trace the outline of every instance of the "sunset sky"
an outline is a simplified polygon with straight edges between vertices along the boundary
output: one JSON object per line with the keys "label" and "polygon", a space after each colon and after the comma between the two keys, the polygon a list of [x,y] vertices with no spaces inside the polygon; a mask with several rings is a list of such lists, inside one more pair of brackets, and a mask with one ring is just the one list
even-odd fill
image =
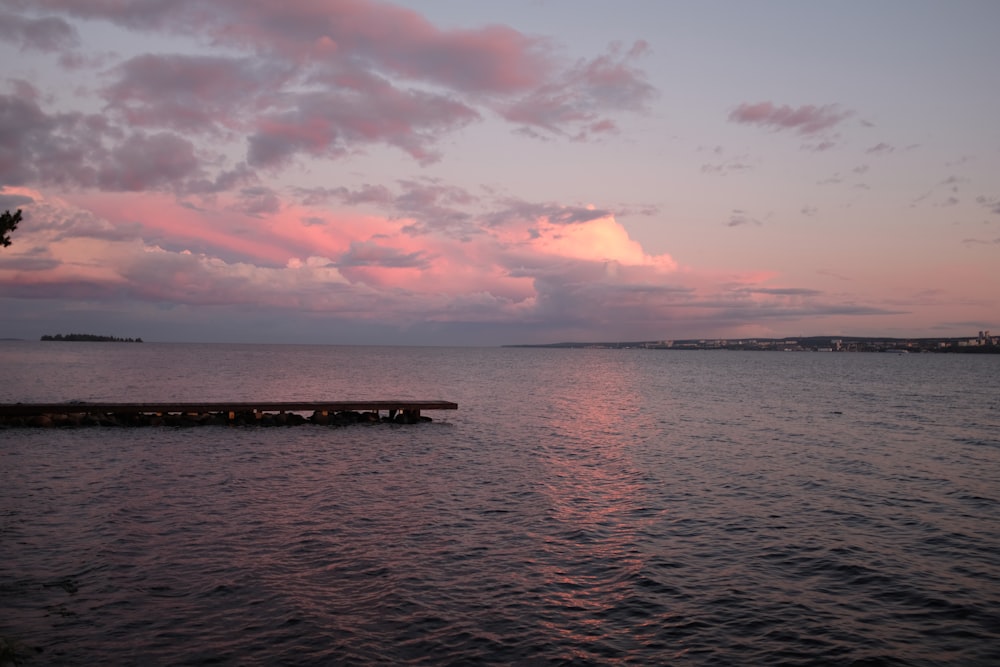
{"label": "sunset sky", "polygon": [[141,337],[148,341],[491,345],[511,343],[844,335],[885,336],[971,336],[1000,323],[1000,2],[984,1],[773,2],[544,0],[381,2],[358,0],[0,0],[0,211],[22,209],[25,218],[0,256],[0,338],[75,332]]}

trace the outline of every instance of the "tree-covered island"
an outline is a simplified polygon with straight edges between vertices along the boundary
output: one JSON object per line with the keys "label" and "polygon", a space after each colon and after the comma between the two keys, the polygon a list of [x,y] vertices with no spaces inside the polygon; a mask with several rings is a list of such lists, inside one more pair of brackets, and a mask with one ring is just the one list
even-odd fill
{"label": "tree-covered island", "polygon": [[143,342],[141,338],[124,338],[112,336],[106,336],[90,334],[80,334],[72,333],[70,334],[42,335],[40,339],[42,341],[95,342],[116,342],[139,343]]}

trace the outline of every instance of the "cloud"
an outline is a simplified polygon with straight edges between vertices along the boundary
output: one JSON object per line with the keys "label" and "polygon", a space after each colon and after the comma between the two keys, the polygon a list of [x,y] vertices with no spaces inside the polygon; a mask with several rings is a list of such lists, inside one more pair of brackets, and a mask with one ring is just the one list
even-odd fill
{"label": "cloud", "polygon": [[103,90],[109,108],[130,125],[224,135],[233,133],[246,135],[248,163],[261,167],[281,166],[299,153],[325,158],[336,158],[365,145],[382,142],[401,148],[420,162],[433,162],[439,155],[430,147],[444,130],[452,130],[480,117],[477,111],[447,96],[397,87],[370,70],[314,64],[301,72],[295,61],[241,57],[144,54],[129,59],[114,70],[118,80]]}
{"label": "cloud", "polygon": [[1000,215],[1000,197],[976,196],[976,202],[988,209],[993,214]]}
{"label": "cloud", "polygon": [[701,166],[700,171],[707,174],[710,173],[725,175],[732,173],[742,173],[753,169],[754,167],[750,164],[743,162],[738,158],[734,158],[725,162],[713,164],[707,162]]}
{"label": "cloud", "polygon": [[[5,201],[16,201],[18,206],[23,208],[24,223],[17,231],[31,237],[37,235],[41,239],[58,242],[70,239],[88,239],[108,241],[131,241],[138,238],[138,225],[125,223],[115,225],[86,209],[73,206],[60,199],[47,197],[40,192],[24,188],[8,188],[0,191],[0,208]],[[45,247],[45,243],[37,243],[37,247]]]}
{"label": "cloud", "polygon": [[207,193],[235,187],[255,178],[243,165],[213,173],[209,170],[217,157],[209,151],[198,150],[191,141],[173,132],[124,131],[110,124],[106,117],[100,114],[68,113],[48,113],[39,106],[36,95],[25,95],[22,88],[17,94],[0,94],[0,185],[48,185],[75,188],[89,188],[108,191],[170,191],[180,193]]}
{"label": "cloud", "polygon": [[757,219],[752,217],[742,210],[734,209],[729,219],[725,224],[727,227],[736,227],[750,225],[761,226],[762,223]]}
{"label": "cloud", "polygon": [[366,185],[353,191],[346,187],[328,188],[298,188],[294,190],[302,199],[305,205],[317,205],[336,200],[351,206],[366,204],[378,204],[389,205],[395,200],[395,196],[388,187],[381,185]]}
{"label": "cloud", "polygon": [[108,21],[125,29],[176,34],[197,34],[217,46],[248,51],[299,63],[331,62],[336,65],[358,60],[400,78],[420,79],[457,89],[485,92],[509,92],[529,88],[537,84],[549,68],[544,41],[524,35],[506,26],[490,26],[468,30],[440,30],[412,10],[364,0],[335,3],[319,3],[308,0],[259,1],[217,0],[209,4],[196,0],[109,3],[96,0],[19,0],[8,4],[84,19]]}
{"label": "cloud", "polygon": [[248,216],[260,218],[278,213],[281,209],[281,201],[277,192],[270,188],[262,186],[256,186],[243,189],[239,194],[239,203],[233,207]]}
{"label": "cloud", "polygon": [[34,248],[31,252],[9,259],[5,259],[4,264],[5,269],[26,273],[49,271],[58,267],[60,262],[46,254],[43,249]]}
{"label": "cloud", "polygon": [[800,147],[804,150],[815,152],[823,152],[835,147],[837,145],[835,141],[829,140],[824,140],[813,143],[805,143]]}
{"label": "cloud", "polygon": [[[45,298],[129,299],[192,306],[239,304],[393,321],[412,315],[435,321],[548,321],[565,315],[573,302],[584,308],[629,314],[632,319],[642,319],[643,306],[672,302],[692,291],[676,283],[677,265],[668,255],[649,256],[609,213],[592,209],[512,202],[506,214],[473,216],[481,229],[474,242],[457,240],[436,232],[415,237],[402,231],[410,220],[377,219],[363,225],[329,216],[324,225],[308,225],[304,209],[260,214],[270,220],[272,231],[257,244],[232,245],[237,237],[224,233],[227,222],[207,211],[198,213],[164,201],[149,204],[163,211],[161,224],[146,215],[142,226],[99,218],[91,212],[27,189],[4,191],[4,196],[31,199],[21,247],[0,269],[0,279],[11,286],[6,295]],[[173,249],[152,242],[159,224],[171,228]],[[28,280],[14,268],[32,267],[35,277]],[[270,196],[270,191],[247,189],[247,197]],[[513,210],[523,213],[546,211],[542,217],[517,217]],[[196,251],[185,248],[183,238],[202,248]],[[30,254],[28,248],[47,248],[45,255]],[[210,227],[191,215],[216,220]],[[313,254],[292,254],[309,246]]]}
{"label": "cloud", "polygon": [[613,44],[607,53],[589,60],[581,60],[560,76],[538,87],[520,99],[500,108],[501,115],[508,120],[521,125],[531,134],[541,131],[555,135],[575,133],[575,138],[579,140],[588,138],[590,134],[599,134],[616,130],[616,125],[602,114],[618,111],[643,111],[656,94],[655,89],[645,79],[644,74],[631,63],[648,51],[648,45],[640,40],[626,50],[619,44]]}
{"label": "cloud", "polygon": [[200,163],[195,154],[195,149],[192,142],[177,135],[165,132],[149,135],[135,132],[108,153],[98,170],[97,185],[104,190],[142,191],[168,189],[175,184],[182,182],[200,174]]}
{"label": "cloud", "polygon": [[823,294],[819,290],[800,288],[745,288],[740,291],[753,294],[762,294],[782,296],[818,296]]}
{"label": "cloud", "polygon": [[7,193],[3,191],[0,191],[0,210],[13,210],[34,202],[34,199],[28,195],[16,193]]}
{"label": "cloud", "polygon": [[832,104],[819,106],[807,105],[794,108],[787,105],[777,106],[770,102],[763,102],[755,104],[743,103],[730,113],[729,118],[731,122],[756,125],[769,128],[776,131],[793,130],[802,135],[813,135],[831,129],[853,115],[853,111],[841,109],[838,105]]}
{"label": "cloud", "polygon": [[[238,0],[214,2],[204,28],[216,42],[235,47],[248,47],[294,61],[332,63],[334,68],[341,68],[361,61],[369,63],[372,69],[403,80],[421,80],[459,90],[486,93],[508,93],[536,86],[550,68],[542,41],[522,34],[503,25],[467,30],[440,30],[414,11],[374,2],[318,3],[307,1],[245,3]],[[190,26],[197,16],[206,14],[203,3],[190,1],[178,3],[183,7],[175,22]]]}
{"label": "cloud", "polygon": [[23,90],[16,94],[0,94],[0,184],[20,185],[33,181],[78,184],[93,182],[93,174],[86,174],[85,157],[88,146],[83,138],[93,136],[93,132],[86,132],[86,119],[77,114],[46,115],[33,97],[24,95]]}
{"label": "cloud", "polygon": [[718,293],[718,301],[713,305],[735,321],[771,320],[775,321],[790,320],[806,317],[815,318],[838,315],[863,316],[894,315],[906,313],[900,309],[856,304],[847,299],[839,301],[819,290],[793,287],[766,287],[759,285],[734,284]]}
{"label": "cloud", "polygon": [[895,147],[891,145],[884,142],[881,142],[877,144],[868,148],[865,152],[868,154],[886,154],[891,153],[895,151]]}
{"label": "cloud", "polygon": [[364,94],[331,92],[314,92],[290,96],[286,108],[264,114],[255,121],[256,129],[248,138],[247,158],[250,165],[260,167],[282,166],[299,152],[319,158],[337,158],[364,144],[383,142],[401,149],[423,165],[437,161],[441,156],[433,146],[443,132],[454,130],[479,118],[479,113],[466,105],[444,96],[416,91],[402,91],[384,82],[366,90]]}
{"label": "cloud", "polygon": [[187,132],[212,132],[239,131],[245,127],[251,110],[267,105],[270,97],[277,95],[283,85],[292,78],[292,67],[270,62],[263,62],[253,58],[178,54],[143,54],[128,59],[112,70],[117,80],[102,90],[108,109],[118,114],[131,126],[164,128]]}
{"label": "cloud", "polygon": [[[488,324],[494,336],[548,340],[588,332],[626,339],[657,339],[682,326],[702,331],[737,330],[748,322],[766,323],[837,314],[866,317],[898,311],[836,299],[811,288],[771,284],[772,274],[715,276],[680,266],[667,254],[648,254],[611,213],[603,209],[517,201],[472,199],[461,209],[462,191],[434,190],[435,183],[404,182],[388,192],[393,204],[406,194],[431,192],[412,208],[438,205],[449,198],[478,231],[464,240],[430,225],[422,235],[407,234],[410,218],[373,216],[363,220],[300,204],[287,196],[277,212],[260,211],[259,223],[247,229],[234,204],[276,194],[267,189],[246,188],[243,197],[221,195],[214,208],[190,209],[170,198],[126,193],[91,197],[86,210],[26,188],[7,188],[1,196],[27,199],[25,229],[0,266],[5,298],[62,300],[85,299],[97,309],[185,309],[185,318],[240,308],[264,319],[322,318],[328,328],[375,326],[398,330],[415,326],[441,331],[477,330]],[[170,230],[169,242],[157,240],[161,230]],[[332,198],[358,193],[334,191]]]}
{"label": "cloud", "polygon": [[334,264],[340,269],[356,267],[411,268],[427,268],[430,262],[420,251],[407,253],[403,252],[396,248],[384,246],[374,241],[370,241],[353,242],[349,250],[340,257]]}
{"label": "cloud", "polygon": [[507,199],[502,201],[502,207],[491,211],[484,219],[487,226],[497,228],[512,224],[517,225],[527,220],[543,220],[550,225],[570,225],[608,218],[613,215],[610,210],[593,207],[560,205],[552,203],[541,203],[531,202],[515,199]]}
{"label": "cloud", "polygon": [[[564,71],[558,70],[546,44],[507,28],[489,27],[476,31],[441,31],[407,10],[363,2],[329,8],[298,0],[284,4],[221,2],[209,6],[181,1],[167,11],[158,3],[112,5],[48,0],[30,8],[65,13],[71,17],[108,20],[131,29],[200,34],[243,55],[139,54],[108,70],[112,82],[100,90],[106,107],[103,114],[61,113],[45,110],[29,85],[0,98],[0,185],[42,184],[124,191],[152,190],[209,194],[254,183],[254,169],[282,168],[299,156],[332,160],[378,144],[395,146],[423,165],[438,161],[441,136],[482,118],[476,107],[508,106],[511,95],[529,98],[558,90],[580,111],[545,121],[522,118],[517,123],[540,124],[551,133],[578,136],[615,131],[615,124],[603,112],[639,109],[652,90],[629,61],[642,53],[639,45],[624,53],[620,48]],[[241,137],[245,147],[246,164],[220,161]],[[40,20],[20,16],[7,27],[21,34]],[[407,82],[452,87],[441,92],[405,86]],[[203,134],[217,143],[194,146],[189,136]],[[317,54],[310,40],[314,34],[329,47]],[[60,18],[46,26],[67,25]]]}
{"label": "cloud", "polygon": [[[424,166],[440,159],[439,143],[443,135],[481,119],[485,111],[496,112],[519,127],[538,133],[580,140],[618,131],[611,114],[642,111],[656,93],[635,63],[649,48],[640,41],[627,48],[615,43],[603,54],[566,65],[560,61],[553,43],[497,24],[473,29],[440,29],[412,10],[365,0],[331,4],[302,0],[245,2],[237,0],[118,3],[62,0],[6,1],[25,14],[12,14],[6,30],[20,38],[38,24],[55,36],[60,28],[73,29],[62,17],[110,22],[126,30],[189,37],[222,51],[224,55],[165,53],[134,55],[107,71],[112,81],[100,91],[112,120],[132,128],[208,134],[221,141],[243,137],[247,163],[256,168],[283,167],[297,157],[335,159],[377,144],[395,146]],[[33,18],[31,12],[47,12],[55,17]]]}
{"label": "cloud", "polygon": [[[650,48],[644,41],[599,47],[573,60],[558,43],[499,25],[445,30],[413,11],[370,0],[319,3],[314,0],[156,0],[125,2],[98,0],[0,0],[14,19],[0,28],[15,47],[52,51],[51,65],[78,68],[68,73],[81,80],[71,89],[40,92],[22,80],[0,92],[0,200],[26,209],[13,252],[5,252],[0,268],[3,296],[50,300],[53,305],[82,297],[98,308],[134,312],[225,313],[282,322],[373,323],[390,328],[418,326],[530,331],[539,336],[585,329],[655,337],[681,322],[713,328],[755,320],[781,320],[795,313],[875,312],[821,293],[777,284],[774,274],[717,275],[682,265],[668,252],[648,250],[620,221],[631,207],[578,199],[520,198],[496,188],[457,187],[418,170],[416,178],[385,164],[383,150],[408,170],[440,160],[452,136],[473,124],[499,120],[503,128],[555,141],[605,140],[620,131],[620,116],[645,113],[658,94],[641,66]],[[765,103],[738,107],[730,120],[798,134],[818,149],[851,113],[833,105],[793,109]],[[131,53],[92,55],[109,44],[79,44],[81,36],[110,33],[108,24],[126,30]],[[743,156],[725,160],[718,150],[704,171],[730,174],[750,168]],[[745,211],[733,210],[726,225],[762,224]],[[368,154],[373,158],[338,165],[322,164]],[[75,33],[71,23],[85,21],[98,28]]]}
{"label": "cloud", "polygon": [[364,206],[383,211],[395,218],[404,218],[409,221],[402,230],[408,234],[445,233],[458,238],[466,238],[479,230],[467,209],[478,203],[478,198],[461,188],[445,185],[433,180],[421,179],[400,179],[398,183],[400,193],[395,192],[385,185],[365,185],[354,190],[344,187],[295,189],[304,205],[313,206],[333,202],[352,207]]}
{"label": "cloud", "polygon": [[78,35],[74,27],[62,19],[54,17],[30,18],[7,12],[0,11],[0,40],[11,42],[16,45],[22,50],[35,50],[45,52],[61,51],[70,49],[78,45]]}

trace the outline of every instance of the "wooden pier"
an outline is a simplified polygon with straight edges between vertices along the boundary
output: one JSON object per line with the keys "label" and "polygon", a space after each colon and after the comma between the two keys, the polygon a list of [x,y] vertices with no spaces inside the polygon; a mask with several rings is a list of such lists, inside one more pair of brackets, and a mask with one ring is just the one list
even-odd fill
{"label": "wooden pier", "polygon": [[[175,402],[135,403],[89,402],[53,403],[0,403],[0,426],[78,426],[97,425],[120,426],[225,424],[288,425],[306,423],[345,425],[353,423],[387,422],[411,424],[431,420],[420,413],[426,410],[457,410],[457,403],[437,400],[378,400],[374,401],[313,401]],[[308,418],[299,413],[311,413]]]}

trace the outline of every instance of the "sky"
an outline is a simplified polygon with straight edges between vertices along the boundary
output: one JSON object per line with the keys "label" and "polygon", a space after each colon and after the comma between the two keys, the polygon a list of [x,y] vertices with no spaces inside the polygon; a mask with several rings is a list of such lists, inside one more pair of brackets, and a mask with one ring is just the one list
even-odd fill
{"label": "sky", "polygon": [[0,0],[0,211],[22,209],[23,221],[0,252],[0,339],[76,332],[181,342],[467,345],[805,336],[969,337],[1000,326],[1000,8],[994,0],[852,2],[611,0],[408,1],[316,0]]}

